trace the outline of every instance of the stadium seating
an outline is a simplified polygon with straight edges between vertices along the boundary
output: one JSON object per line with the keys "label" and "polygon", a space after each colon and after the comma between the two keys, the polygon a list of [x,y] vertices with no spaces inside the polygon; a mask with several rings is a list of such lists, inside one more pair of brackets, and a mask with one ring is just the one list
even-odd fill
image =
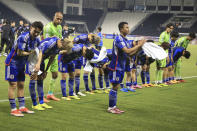
{"label": "stadium seating", "polygon": [[1,0],[2,4],[3,3],[14,11],[18,13],[16,14],[19,14],[28,21],[31,22],[38,21],[38,20],[43,22],[45,24],[49,22],[49,20],[36,8],[31,3],[22,1],[6,0]]}
{"label": "stadium seating", "polygon": [[130,33],[133,35],[137,35],[152,36],[158,36],[163,30],[163,28],[161,27],[163,23],[167,21],[171,16],[172,18],[172,14],[166,14],[158,13],[154,13],[152,14],[139,25],[138,26],[135,30]]}
{"label": "stadium seating", "polygon": [[147,13],[139,13],[123,12],[108,12],[103,22],[102,26],[103,30],[102,32],[106,34],[110,34],[117,33],[119,32],[117,24],[118,25],[121,21],[125,21],[128,22],[130,29],[131,30],[141,21],[149,14]]}

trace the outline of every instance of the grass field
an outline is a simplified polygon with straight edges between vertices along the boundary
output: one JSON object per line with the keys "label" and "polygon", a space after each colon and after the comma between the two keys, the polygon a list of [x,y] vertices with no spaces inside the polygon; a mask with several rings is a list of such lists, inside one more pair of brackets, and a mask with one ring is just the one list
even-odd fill
{"label": "grass field", "polygon": [[[54,130],[83,131],[92,131],[96,130],[101,131],[163,131],[197,131],[197,99],[196,95],[197,93],[197,77],[186,79],[186,83],[172,85],[168,87],[158,88],[147,88],[139,89],[136,93],[128,92],[129,93],[118,92],[118,107],[121,109],[126,111],[124,114],[118,115],[107,113],[108,101],[108,94],[100,94],[88,95],[85,97],[81,97],[81,100],[64,101],[62,100],[58,102],[51,101],[49,104],[55,108],[44,111],[36,111],[36,113],[32,115],[27,114],[22,118],[17,118],[10,115],[10,107],[7,98],[8,83],[4,80],[5,70],[4,63],[5,57],[1,56],[0,59],[0,109],[0,131],[11,130],[16,131],[31,130],[35,131],[42,130],[50,131]],[[182,73],[183,77],[197,76],[197,68],[196,64],[197,52],[197,46],[190,44],[188,50],[190,50],[192,55],[190,59],[188,60],[183,59]],[[60,81],[59,83],[60,77],[58,77],[55,92],[57,93],[57,97],[61,97]],[[27,75],[25,85],[25,96],[29,97],[28,84],[29,79]],[[50,74],[44,82],[45,95],[49,86]],[[151,66],[151,80],[154,80],[155,76],[155,62]],[[112,40],[104,40],[105,46],[109,49],[112,45]],[[26,100],[26,106],[31,109],[31,101],[28,97]],[[84,89],[82,78],[80,89]],[[137,78],[140,82],[141,78]],[[98,81],[97,86],[98,88]]]}

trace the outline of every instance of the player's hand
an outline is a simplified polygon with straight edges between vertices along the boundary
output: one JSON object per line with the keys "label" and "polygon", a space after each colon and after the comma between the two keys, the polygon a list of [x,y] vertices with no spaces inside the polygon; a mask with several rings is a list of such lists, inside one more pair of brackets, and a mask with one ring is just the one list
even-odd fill
{"label": "player's hand", "polygon": [[66,54],[67,52],[67,50],[62,50],[58,53],[61,54]]}
{"label": "player's hand", "polygon": [[37,80],[37,73],[33,72],[30,77],[31,80]]}
{"label": "player's hand", "polygon": [[30,53],[31,54],[35,53],[36,51],[35,50],[31,50]]}
{"label": "player's hand", "polygon": [[139,41],[138,44],[139,46],[143,46],[146,41],[146,39],[143,39]]}
{"label": "player's hand", "polygon": [[35,71],[37,73],[40,69],[40,64],[36,64],[34,69],[34,73]]}
{"label": "player's hand", "polygon": [[108,67],[109,63],[105,63],[102,67],[104,69],[106,69]]}

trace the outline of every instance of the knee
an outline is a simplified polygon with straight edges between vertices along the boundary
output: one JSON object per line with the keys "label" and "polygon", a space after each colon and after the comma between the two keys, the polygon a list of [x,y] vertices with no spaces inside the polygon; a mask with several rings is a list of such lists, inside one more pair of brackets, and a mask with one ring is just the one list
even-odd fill
{"label": "knee", "polygon": [[15,82],[9,82],[10,88],[15,89],[16,89],[17,85],[17,83]]}

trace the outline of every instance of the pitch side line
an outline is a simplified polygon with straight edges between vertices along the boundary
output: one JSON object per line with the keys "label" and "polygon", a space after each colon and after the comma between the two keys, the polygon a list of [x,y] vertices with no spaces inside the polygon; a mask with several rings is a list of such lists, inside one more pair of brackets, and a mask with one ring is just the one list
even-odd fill
{"label": "pitch side line", "polygon": [[[190,76],[186,77],[183,77],[183,79],[184,79],[197,78],[197,76]],[[4,100],[0,100],[0,103],[4,102],[8,102],[10,100],[6,99],[2,99]],[[58,95],[62,93],[60,92],[58,92],[53,94]],[[30,99],[32,97],[29,96],[27,97],[24,98],[26,99]],[[85,90],[80,90],[83,91]],[[46,96],[46,95],[45,94],[45,96]]]}

